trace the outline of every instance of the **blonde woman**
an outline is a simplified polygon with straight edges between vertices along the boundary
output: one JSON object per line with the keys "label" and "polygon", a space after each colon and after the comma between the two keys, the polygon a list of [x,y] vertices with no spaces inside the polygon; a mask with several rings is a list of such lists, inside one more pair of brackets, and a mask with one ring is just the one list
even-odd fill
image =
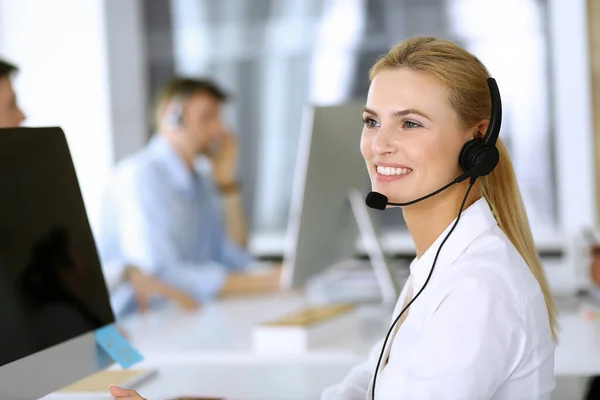
{"label": "blonde woman", "polygon": [[[343,381],[323,392],[323,400],[439,400],[520,400],[549,399],[555,384],[553,369],[556,334],[555,308],[536,250],[508,152],[501,140],[495,141],[492,168],[477,171],[458,183],[457,177],[464,177],[467,161],[458,159],[468,142],[486,136],[492,113],[492,98],[488,84],[489,73],[478,59],[453,42],[427,37],[418,37],[400,43],[373,66],[367,103],[363,115],[364,125],[360,147],[370,174],[373,190],[393,202],[403,204],[404,216],[418,254],[410,268],[411,274],[400,296],[386,340],[374,346],[368,360],[353,369]],[[110,391],[116,398],[136,400],[142,399],[136,392],[114,388]],[[281,393],[281,398],[293,397],[294,393]],[[441,191],[437,190],[456,180],[454,184]]]}
{"label": "blonde woman", "polygon": [[[367,362],[354,368],[341,383],[326,390],[322,397],[327,400],[381,399],[510,400],[549,399],[555,384],[553,368],[556,333],[555,306],[534,243],[507,149],[499,138],[495,144],[498,156],[480,179],[464,179],[442,191],[437,190],[465,175],[465,160],[458,156],[469,154],[467,142],[484,137],[493,114],[488,71],[477,58],[453,42],[429,37],[417,37],[400,43],[375,64],[370,72],[371,84],[363,116],[364,124],[361,142],[361,151],[370,174],[373,190],[393,202],[403,204],[404,216],[418,254],[410,267],[410,277],[398,301],[391,328],[386,339],[374,347]],[[439,192],[419,202],[413,201],[434,192]]]}

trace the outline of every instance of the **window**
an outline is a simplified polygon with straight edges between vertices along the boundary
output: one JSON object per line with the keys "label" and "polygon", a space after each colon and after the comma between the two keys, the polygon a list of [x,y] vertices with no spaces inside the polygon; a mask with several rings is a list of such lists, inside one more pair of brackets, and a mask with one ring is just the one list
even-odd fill
{"label": "window", "polygon": [[[160,42],[159,37],[172,37],[172,68],[176,73],[213,76],[235,95],[227,113],[232,129],[239,134],[242,148],[241,175],[245,190],[246,206],[253,231],[283,233],[287,223],[296,150],[303,107],[307,102],[334,103],[367,94],[368,68],[396,42],[414,35],[432,35],[456,40],[479,57],[498,81],[503,99],[504,112],[501,136],[511,151],[519,182],[536,238],[550,238],[552,243],[558,243],[556,232],[574,229],[589,220],[592,224],[593,188],[586,189],[593,167],[586,165],[584,174],[573,172],[569,182],[566,162],[576,160],[578,152],[584,151],[582,161],[589,164],[585,135],[591,135],[585,85],[581,72],[585,72],[585,4],[567,7],[554,0],[510,0],[499,2],[483,2],[475,0],[265,0],[249,2],[242,0],[217,0],[205,1],[171,0],[170,28],[153,28],[151,19],[147,23],[155,44]],[[557,107],[570,109],[578,115],[576,125],[582,132],[570,133],[566,115],[556,116]],[[384,214],[389,229],[405,229],[400,210]],[[585,199],[578,211],[573,210],[573,201],[564,193],[569,189]],[[575,97],[581,111],[576,110],[555,90],[565,90]],[[576,50],[570,66],[563,59],[570,43]],[[153,49],[167,60],[169,48]],[[576,144],[565,138],[569,134],[584,139]],[[154,7],[155,2],[147,2],[146,7]]]}

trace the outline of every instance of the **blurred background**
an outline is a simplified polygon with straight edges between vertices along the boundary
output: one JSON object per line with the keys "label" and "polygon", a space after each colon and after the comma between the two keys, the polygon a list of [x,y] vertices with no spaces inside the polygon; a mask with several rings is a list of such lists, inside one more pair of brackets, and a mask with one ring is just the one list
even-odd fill
{"label": "blurred background", "polygon": [[[144,147],[152,135],[151,110],[154,92],[174,75],[214,78],[232,96],[226,107],[226,122],[241,142],[239,173],[250,234],[250,246],[257,255],[280,258],[290,210],[293,180],[303,112],[308,104],[332,105],[367,96],[368,71],[377,58],[397,42],[415,35],[430,35],[452,39],[480,57],[500,86],[504,110],[501,136],[510,149],[538,248],[543,255],[563,255],[571,251],[572,241],[583,229],[596,227],[598,211],[597,153],[600,122],[600,77],[600,6],[599,1],[541,0],[55,0],[0,0],[0,55],[21,69],[14,81],[20,104],[27,115],[26,126],[61,126],[67,135],[93,232],[97,229],[103,192],[116,163]],[[400,210],[391,210],[381,221],[387,231],[407,236]],[[572,270],[549,271],[552,286],[559,286],[564,276],[573,276]],[[356,130],[361,129],[360,115],[356,115]]]}
{"label": "blurred background", "polygon": [[[274,248],[259,238],[280,233],[286,229],[301,118],[306,104],[335,104],[366,95],[368,88],[368,68],[396,42],[414,35],[432,35],[454,39],[481,58],[500,85],[505,110],[501,134],[510,149],[536,238],[546,247],[558,247],[565,232],[593,222],[596,208],[593,175],[590,60],[587,33],[576,18],[589,18],[563,0],[507,0],[500,2],[468,0],[138,0],[72,1],[0,0],[0,54],[20,67],[15,86],[29,126],[58,125],[66,129],[93,228],[97,223],[99,199],[112,165],[143,146],[152,134],[149,109],[156,89],[176,74],[212,77],[234,96],[227,106],[226,121],[241,140],[240,176],[254,247]],[[402,213],[386,213],[385,225],[391,229],[403,229]],[[573,25],[552,22],[571,17]]]}

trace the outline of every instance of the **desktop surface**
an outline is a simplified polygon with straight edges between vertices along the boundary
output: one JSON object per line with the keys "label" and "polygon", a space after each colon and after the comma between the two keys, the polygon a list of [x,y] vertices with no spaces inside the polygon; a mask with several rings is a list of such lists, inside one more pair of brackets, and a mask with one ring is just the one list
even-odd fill
{"label": "desktop surface", "polygon": [[[309,305],[303,292],[297,291],[267,295],[248,296],[225,299],[209,304],[194,312],[186,312],[174,310],[163,310],[133,317],[123,323],[133,343],[145,355],[147,366],[190,366],[215,363],[262,364],[275,363],[283,361],[300,363],[315,362],[346,365],[363,361],[374,344],[384,336],[391,319],[392,310],[388,306],[366,305],[360,306],[353,312],[359,321],[359,329],[348,332],[337,332],[336,339],[300,354],[258,354],[253,347],[252,336],[253,329],[260,323],[278,318]],[[555,373],[562,376],[583,376],[600,374],[600,319],[586,321],[584,314],[587,305],[580,303],[575,307],[559,310],[560,335],[555,357]]]}
{"label": "desktop surface", "polygon": [[[122,323],[132,341],[145,354],[145,359],[137,368],[157,368],[158,372],[155,377],[136,387],[145,398],[156,400],[168,400],[181,396],[221,396],[231,400],[280,399],[317,399],[323,389],[338,382],[357,364],[365,360],[371,347],[382,338],[390,321],[392,310],[386,307],[360,306],[355,315],[361,322],[361,328],[351,332],[337,332],[337,339],[301,354],[257,354],[253,348],[251,338],[253,328],[258,324],[286,314],[308,305],[303,292],[296,291],[266,295],[232,297],[211,303],[194,312],[185,312],[169,309],[134,316]],[[586,320],[584,311],[595,308],[575,299],[566,307],[559,309],[560,341],[556,351],[555,373],[559,379],[600,375],[600,319]],[[51,400],[63,400],[54,396]]]}
{"label": "desktop surface", "polygon": [[[319,399],[322,391],[329,386],[341,380],[352,366],[350,363],[325,365],[321,364],[299,364],[288,362],[277,362],[266,364],[230,363],[175,366],[162,367],[156,376],[135,387],[143,397],[152,400],[167,400],[207,398],[230,400],[309,400]],[[74,400],[72,396],[63,396],[53,395],[39,400]],[[98,400],[111,400],[107,387],[106,396],[91,396],[86,398]]]}

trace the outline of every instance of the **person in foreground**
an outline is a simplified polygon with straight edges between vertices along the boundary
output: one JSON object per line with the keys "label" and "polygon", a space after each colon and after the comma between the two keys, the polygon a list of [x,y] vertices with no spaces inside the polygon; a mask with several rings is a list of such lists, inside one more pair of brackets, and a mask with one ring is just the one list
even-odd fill
{"label": "person in foreground", "polygon": [[109,186],[104,204],[102,222],[98,236],[98,244],[111,294],[112,306],[117,317],[121,318],[133,312],[144,311],[167,299],[185,309],[194,309],[201,303],[222,294],[276,290],[279,285],[280,269],[274,268],[272,272],[263,274],[245,274],[253,259],[246,249],[246,228],[240,193],[236,179],[238,147],[236,137],[228,132],[222,119],[221,108],[227,97],[223,90],[210,80],[177,77],[168,82],[157,95],[155,115],[155,124],[158,131],[144,149],[120,162]]}
{"label": "person in foreground", "polygon": [[17,99],[12,83],[12,76],[18,72],[17,66],[1,59],[0,60],[0,128],[11,128],[20,126],[25,119],[25,116],[18,104]]}
{"label": "person in foreground", "polygon": [[[498,157],[492,162],[492,170],[457,182],[457,178],[466,173],[464,166],[470,164],[458,158],[467,142],[486,136],[492,113],[492,99],[488,71],[476,57],[452,42],[428,37],[417,37],[400,43],[374,65],[371,71],[371,83],[363,116],[364,124],[360,147],[370,174],[373,190],[402,206],[405,219],[416,248],[417,256],[410,266],[410,276],[397,302],[388,336],[374,346],[367,360],[354,368],[340,383],[325,390],[321,400],[397,399],[500,400],[549,399],[554,386],[554,351],[557,338],[555,308],[536,250],[507,149],[501,140],[494,142]],[[137,393],[113,388],[110,393],[121,399],[141,399]]]}

